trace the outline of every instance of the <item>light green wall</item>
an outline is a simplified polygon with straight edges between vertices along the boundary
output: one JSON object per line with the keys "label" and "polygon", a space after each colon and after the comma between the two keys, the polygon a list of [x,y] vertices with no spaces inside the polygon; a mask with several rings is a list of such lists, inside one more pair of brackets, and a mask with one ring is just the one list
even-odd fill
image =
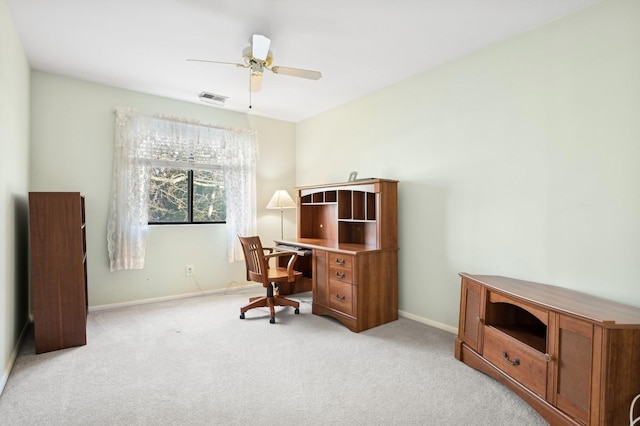
{"label": "light green wall", "polygon": [[[199,120],[204,123],[258,131],[260,156],[257,166],[257,191],[258,231],[266,245],[280,234],[280,212],[263,209],[277,188],[292,191],[295,181],[295,127],[293,123],[263,118],[204,105],[177,101],[34,71],[31,79],[32,109],[31,191],[79,191],[85,195],[86,208],[89,303],[93,306],[134,301],[223,288],[233,284],[246,284],[243,262],[228,264],[225,225],[152,226],[149,231],[145,269],[136,271],[110,272],[106,244],[107,217],[112,176],[114,111],[117,106],[130,106],[145,114],[160,114]],[[285,231],[295,235],[295,211],[285,215]],[[185,265],[195,265],[195,277],[185,276]]]}
{"label": "light green wall", "polygon": [[0,0],[0,195],[0,393],[3,389],[16,353],[16,344],[28,318],[28,226],[27,205],[29,138],[29,81],[30,71],[26,56],[19,40],[5,0]]}
{"label": "light green wall", "polygon": [[559,285],[640,307],[640,127],[640,0],[605,0],[582,11],[297,124],[297,185],[344,181],[353,169],[362,176],[399,179],[400,310],[446,325],[458,326],[459,272],[502,275]]}

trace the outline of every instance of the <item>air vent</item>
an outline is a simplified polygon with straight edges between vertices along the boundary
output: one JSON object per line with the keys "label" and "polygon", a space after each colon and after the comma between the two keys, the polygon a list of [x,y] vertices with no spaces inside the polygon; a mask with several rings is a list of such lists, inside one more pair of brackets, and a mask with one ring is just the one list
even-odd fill
{"label": "air vent", "polygon": [[224,106],[226,101],[228,97],[203,91],[199,96],[200,100],[203,102],[209,103],[211,104]]}

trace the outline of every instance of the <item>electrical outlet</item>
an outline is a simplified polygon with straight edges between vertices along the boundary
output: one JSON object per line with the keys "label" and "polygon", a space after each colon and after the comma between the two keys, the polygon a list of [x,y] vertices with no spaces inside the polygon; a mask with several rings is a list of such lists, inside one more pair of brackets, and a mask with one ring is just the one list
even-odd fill
{"label": "electrical outlet", "polygon": [[195,271],[194,265],[186,265],[186,274],[187,276],[191,276],[194,275]]}

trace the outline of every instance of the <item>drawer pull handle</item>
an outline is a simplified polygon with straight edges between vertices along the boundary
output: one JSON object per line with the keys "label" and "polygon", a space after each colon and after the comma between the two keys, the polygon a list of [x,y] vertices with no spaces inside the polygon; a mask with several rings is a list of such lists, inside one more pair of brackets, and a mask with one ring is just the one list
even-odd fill
{"label": "drawer pull handle", "polygon": [[336,277],[342,279],[343,279],[347,276],[345,275],[347,274],[343,273],[336,272]]}
{"label": "drawer pull handle", "polygon": [[544,357],[547,362],[550,362],[552,358],[551,357],[547,352],[546,354],[545,352]]}
{"label": "drawer pull handle", "polygon": [[520,365],[520,361],[519,358],[515,358],[512,362],[509,358],[508,352],[507,351],[503,351],[503,355],[504,359],[512,365],[516,366]]}
{"label": "drawer pull handle", "polygon": [[336,299],[340,301],[344,301],[346,297],[345,295],[341,296],[338,294],[336,294]]}
{"label": "drawer pull handle", "polygon": [[344,265],[345,263],[345,259],[336,258],[335,263],[340,265]]}

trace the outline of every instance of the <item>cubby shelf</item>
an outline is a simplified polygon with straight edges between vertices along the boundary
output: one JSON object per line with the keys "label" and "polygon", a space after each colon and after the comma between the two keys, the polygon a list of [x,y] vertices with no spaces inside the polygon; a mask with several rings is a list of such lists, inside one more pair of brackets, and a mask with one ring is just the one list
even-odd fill
{"label": "cubby shelf", "polygon": [[[380,186],[385,182],[377,179],[351,184],[345,184],[329,188],[315,188],[301,189],[299,196],[299,215],[300,221],[299,238],[330,240],[345,243],[362,244],[379,248],[389,247],[397,245],[397,238],[387,241],[379,235],[378,219],[379,215],[385,216],[386,212],[382,212],[388,203],[381,204]],[[397,221],[395,209],[391,217],[384,222]]]}

